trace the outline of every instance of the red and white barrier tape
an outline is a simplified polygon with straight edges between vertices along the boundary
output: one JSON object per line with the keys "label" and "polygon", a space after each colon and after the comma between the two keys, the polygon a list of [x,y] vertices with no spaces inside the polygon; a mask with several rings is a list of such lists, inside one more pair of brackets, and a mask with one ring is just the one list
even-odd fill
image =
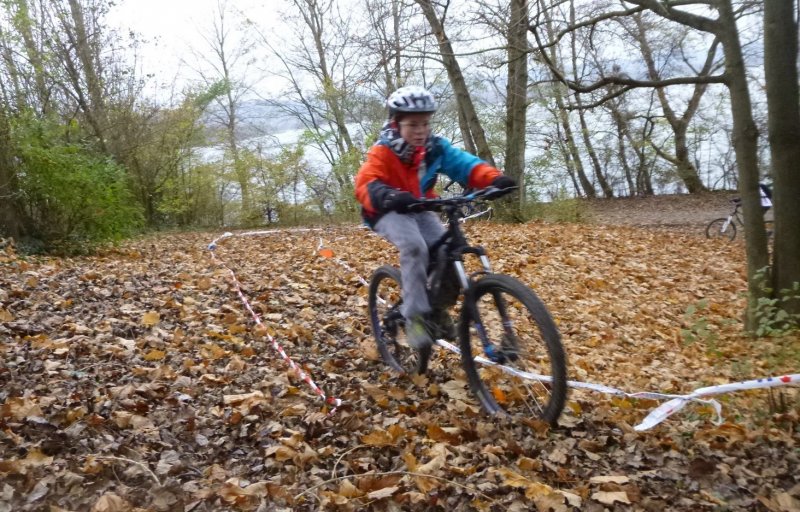
{"label": "red and white barrier tape", "polygon": [[[584,389],[619,396],[634,398],[662,400],[669,399],[648,414],[643,421],[634,427],[637,431],[647,430],[657,425],[676,412],[680,410],[690,401],[704,404],[713,407],[717,415],[716,424],[723,422],[721,404],[713,399],[704,399],[700,397],[712,395],[751,389],[776,387],[800,383],[800,374],[792,374],[778,377],[768,377],[760,379],[700,388],[687,395],[681,395],[651,392],[628,392],[601,384],[587,383],[576,381],[567,381],[568,386],[577,389]],[[505,365],[500,365],[480,356],[474,359],[480,364],[496,366],[503,371],[525,379],[549,382],[551,377],[522,371]],[[344,268],[356,274],[359,281],[368,286],[368,282],[349,265],[334,256],[334,251],[325,245],[321,238],[317,249],[320,255],[337,263]],[[440,339],[435,342],[443,348],[459,354],[461,352],[458,347],[444,340]]]}
{"label": "red and white barrier tape", "polygon": [[[274,350],[279,353],[288,366],[297,373],[299,377],[307,383],[316,394],[328,404],[334,406],[328,414],[331,416],[342,403],[341,399],[327,396],[322,390],[286,353],[278,342],[267,331],[259,316],[252,308],[247,298],[242,291],[240,284],[235,274],[221,259],[217,258],[215,252],[218,242],[226,238],[234,236],[233,233],[227,232],[211,242],[208,247],[213,261],[218,265],[227,270],[230,274],[235,290],[244,306],[251,315],[255,323],[263,329]],[[264,231],[260,232],[252,232],[242,233],[240,236],[267,234],[279,232],[274,230],[269,232]],[[303,229],[302,231],[310,231],[310,229]]]}
{"label": "red and white barrier tape", "polygon": [[[800,385],[800,374],[791,374],[775,377],[768,377],[759,379],[699,388],[690,394],[675,398],[662,404],[648,414],[642,422],[633,428],[639,431],[646,430],[653,427],[684,407],[688,401],[697,400],[698,397],[753,389],[759,389],[790,385]],[[717,407],[718,415],[721,409]]]}
{"label": "red and white barrier tape", "polygon": [[357,271],[341,259],[335,257],[334,252],[330,249],[325,246],[322,238],[320,238],[319,243],[317,249],[318,254],[324,258],[331,259],[347,270],[354,274],[361,284],[362,284],[368,288],[369,284]]}

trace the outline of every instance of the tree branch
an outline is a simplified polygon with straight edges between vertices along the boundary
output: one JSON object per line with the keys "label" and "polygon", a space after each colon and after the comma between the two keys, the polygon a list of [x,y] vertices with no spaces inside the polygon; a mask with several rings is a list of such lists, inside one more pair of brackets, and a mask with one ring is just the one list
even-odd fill
{"label": "tree branch", "polygon": [[[545,45],[539,45],[540,50],[549,48],[556,45],[566,35],[579,29],[596,25],[603,21],[621,17],[626,17],[635,13],[640,12],[647,8],[643,6],[638,6],[633,8],[622,11],[615,11],[607,13],[580,23],[568,26],[557,33],[552,41]],[[540,24],[540,23],[529,24],[528,30],[535,34]]]}
{"label": "tree branch", "polygon": [[705,5],[715,5],[712,2],[700,0],[624,0],[624,2],[633,4],[648,9],[662,17],[693,28],[702,31],[717,34],[720,29],[719,21],[673,8],[677,6],[702,4]]}

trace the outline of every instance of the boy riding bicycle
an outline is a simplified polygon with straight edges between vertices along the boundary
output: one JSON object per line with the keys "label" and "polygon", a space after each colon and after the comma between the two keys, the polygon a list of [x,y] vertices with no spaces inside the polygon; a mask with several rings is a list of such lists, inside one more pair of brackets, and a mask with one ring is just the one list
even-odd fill
{"label": "boy riding bicycle", "polygon": [[426,274],[429,258],[428,248],[444,234],[445,230],[434,212],[416,211],[413,206],[419,199],[437,197],[433,190],[438,174],[443,174],[467,188],[483,188],[492,186],[502,189],[516,186],[514,181],[474,155],[453,147],[448,140],[431,133],[430,121],[438,106],[431,93],[422,87],[406,86],[398,89],[387,98],[389,119],[382,129],[378,140],[369,151],[355,179],[355,194],[362,207],[362,216],[369,226],[399,249],[403,300],[401,311],[406,320],[406,334],[408,343],[418,349],[432,345],[430,322],[437,323],[447,337],[454,337],[452,321],[442,304],[430,305],[426,289]]}

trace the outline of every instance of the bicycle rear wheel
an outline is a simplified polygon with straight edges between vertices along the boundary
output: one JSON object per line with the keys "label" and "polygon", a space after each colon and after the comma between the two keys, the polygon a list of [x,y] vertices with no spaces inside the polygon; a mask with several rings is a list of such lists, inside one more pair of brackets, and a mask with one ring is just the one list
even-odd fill
{"label": "bicycle rear wheel", "polygon": [[369,287],[368,300],[368,306],[371,325],[379,353],[384,362],[396,371],[403,373],[425,373],[431,353],[431,346],[418,351],[407,344],[405,334],[405,320],[399,309],[402,303],[400,271],[396,268],[391,266],[381,266],[372,275]]}
{"label": "bicycle rear wheel", "polygon": [[[566,358],[557,327],[545,306],[532,290],[513,277],[502,275],[489,275],[477,282],[471,290],[463,308],[459,330],[463,365],[471,387],[486,411],[493,415],[507,413],[513,417],[536,417],[555,425],[565,405],[567,393]],[[480,356],[500,364],[481,364],[474,359]]]}
{"label": "bicycle rear wheel", "polygon": [[706,238],[726,238],[730,240],[735,240],[737,229],[733,219],[725,218],[719,218],[711,221],[706,228]]}

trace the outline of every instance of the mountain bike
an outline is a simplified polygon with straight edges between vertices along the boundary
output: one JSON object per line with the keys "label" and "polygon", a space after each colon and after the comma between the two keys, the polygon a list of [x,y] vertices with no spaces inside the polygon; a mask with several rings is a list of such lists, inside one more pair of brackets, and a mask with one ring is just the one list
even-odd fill
{"label": "mountain bike", "polygon": [[[558,329],[544,304],[532,289],[513,277],[492,272],[486,251],[482,247],[469,244],[461,228],[464,206],[480,201],[496,198],[509,191],[490,187],[463,196],[422,200],[415,206],[421,210],[444,212],[447,218],[447,229],[444,235],[429,248],[428,293],[433,308],[444,305],[451,309],[462,296],[457,332],[462,364],[471,390],[488,414],[536,416],[554,425],[564,408],[567,392],[566,357]],[[400,271],[397,267],[385,265],[375,270],[370,279],[368,305],[372,330],[381,357],[388,366],[401,373],[426,373],[432,349],[415,350],[405,342],[405,320],[399,309],[402,303]],[[479,258],[479,270],[468,275],[465,264],[464,255]],[[445,333],[434,332],[435,337]]]}
{"label": "mountain bike", "polygon": [[[744,226],[743,219],[740,213],[741,203],[741,198],[735,197],[729,201],[734,205],[734,209],[727,217],[723,217],[712,220],[707,226],[705,232],[707,238],[726,238],[730,240],[734,240],[737,234],[737,224],[742,227]],[[768,237],[771,237],[773,230],[773,221],[765,220],[765,226]],[[770,209],[767,207],[763,209],[765,212]]]}
{"label": "mountain bike", "polygon": [[707,238],[727,238],[732,241],[736,237],[737,229],[736,223],[743,227],[743,221],[739,212],[741,205],[741,199],[737,197],[730,200],[734,207],[733,211],[726,217],[718,218],[711,221],[707,226],[705,232]]}

